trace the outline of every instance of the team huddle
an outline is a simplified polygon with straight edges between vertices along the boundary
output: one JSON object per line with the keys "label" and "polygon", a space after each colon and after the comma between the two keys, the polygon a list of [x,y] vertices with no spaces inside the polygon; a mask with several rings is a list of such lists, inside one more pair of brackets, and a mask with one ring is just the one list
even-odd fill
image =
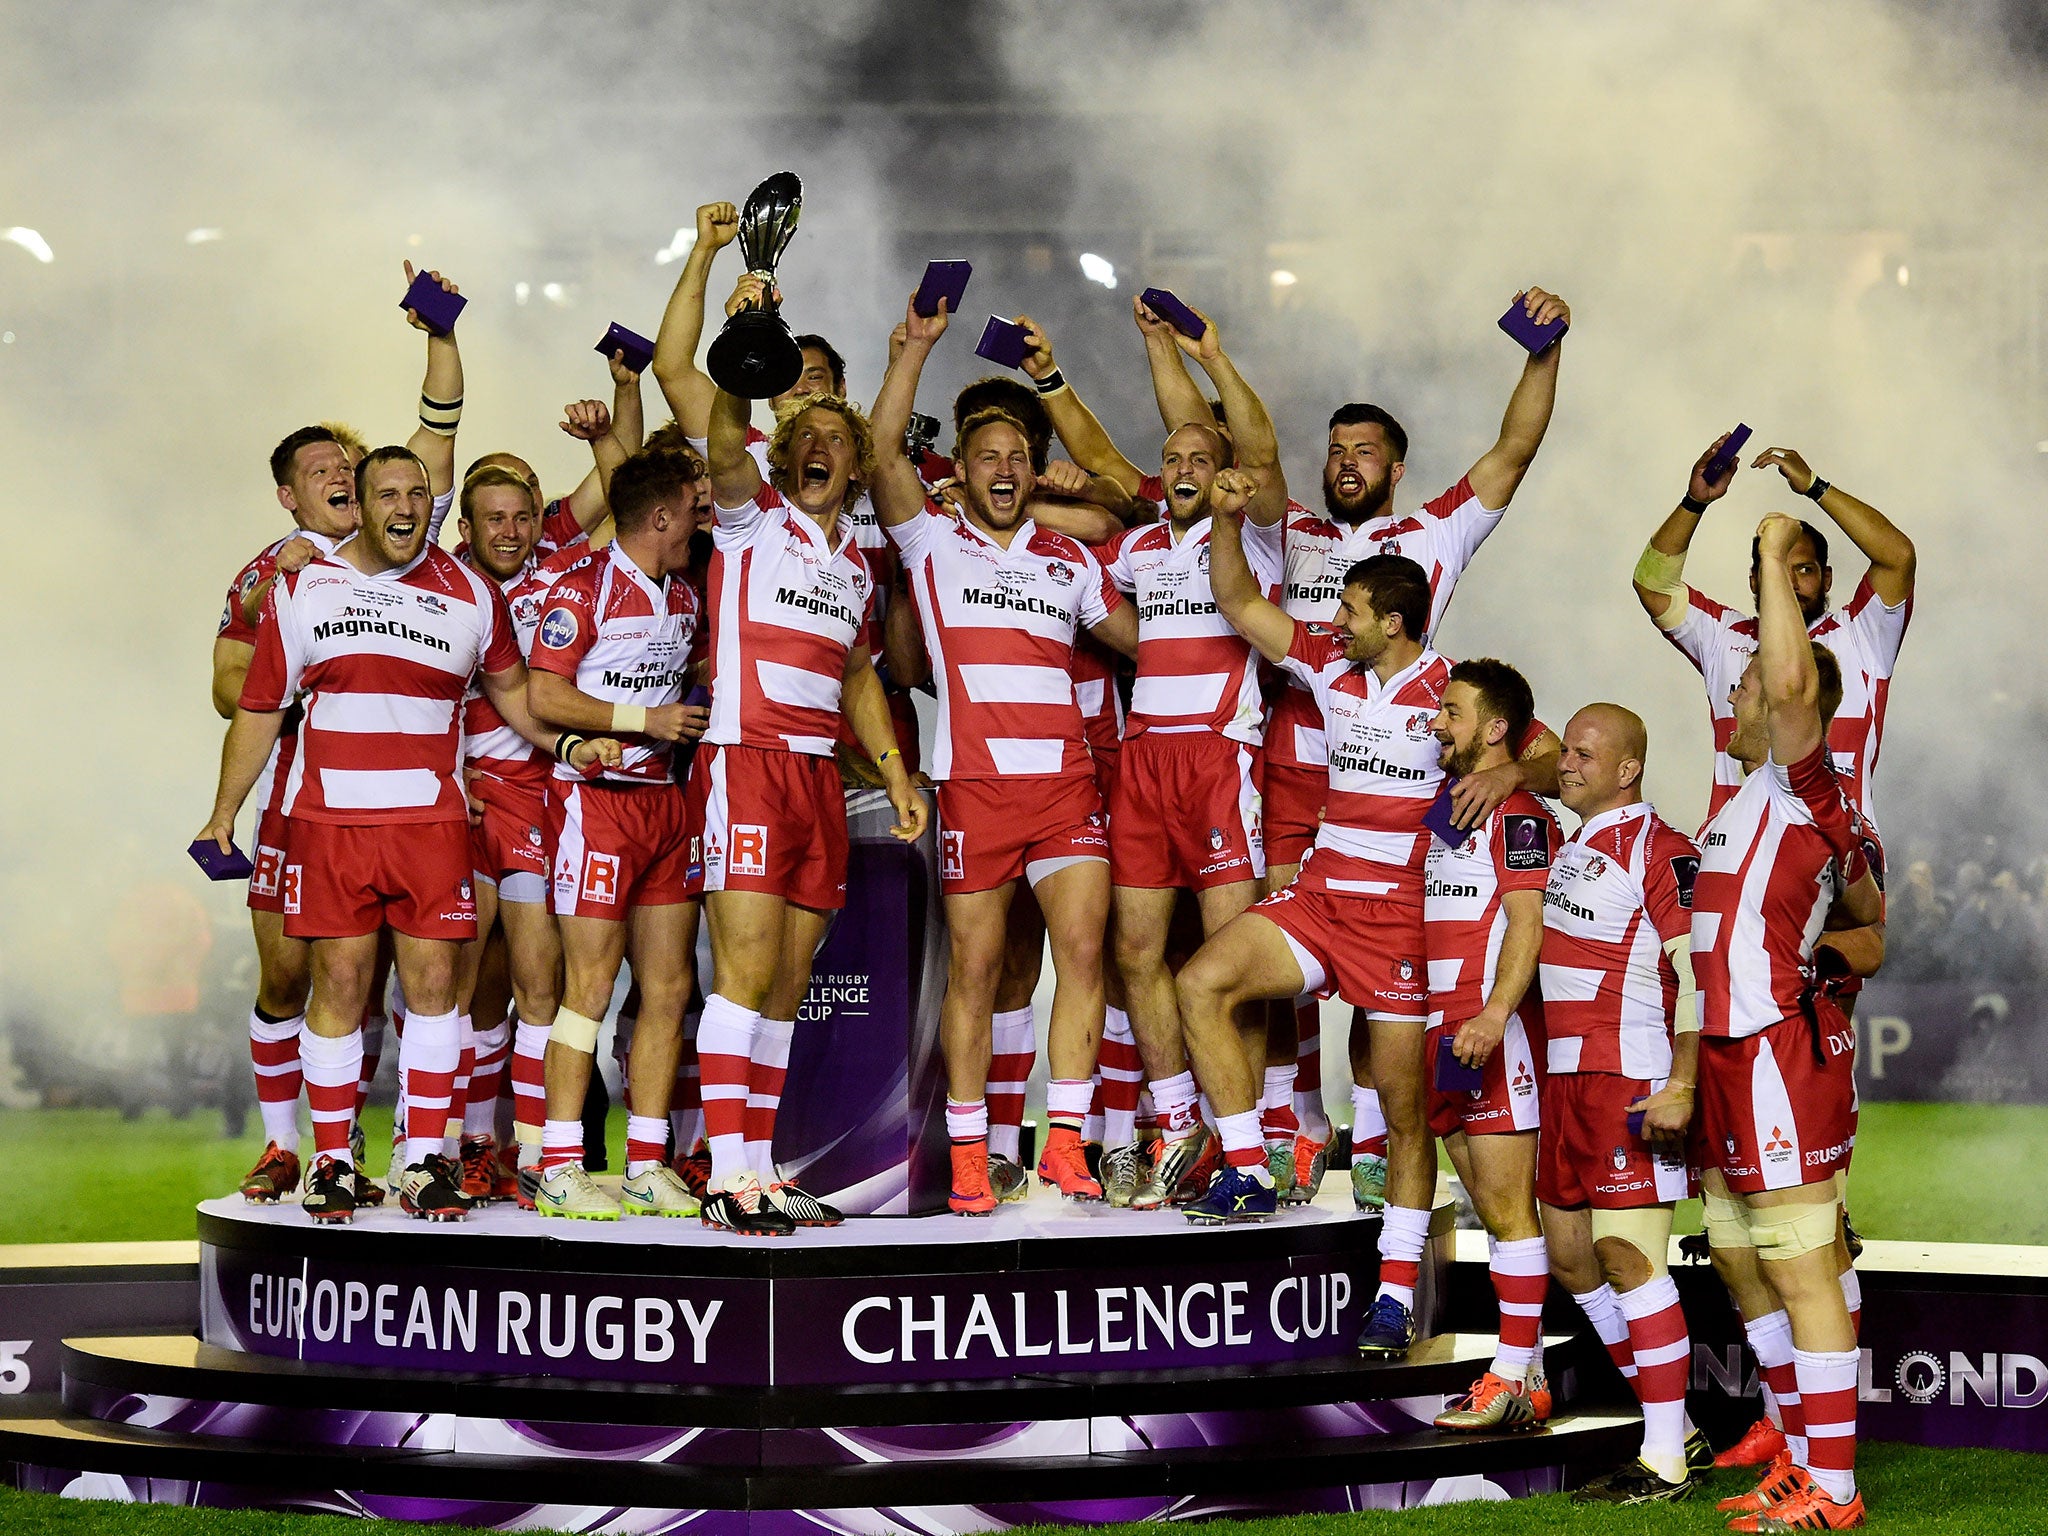
{"label": "team huddle", "polygon": [[[1662,820],[1645,797],[1646,728],[1623,704],[1587,702],[1553,732],[1512,664],[1442,656],[1431,644],[1459,582],[1535,460],[1551,417],[1563,342],[1528,355],[1493,444],[1447,492],[1402,513],[1407,433],[1382,407],[1346,403],[1330,416],[1320,511],[1290,498],[1273,423],[1206,316],[1171,320],[1133,302],[1166,435],[1154,473],[1123,455],[1024,316],[1023,376],[980,379],[952,403],[953,455],[939,457],[917,386],[950,318],[910,303],[869,414],[848,400],[841,354],[816,334],[768,432],[697,364],[709,274],[739,215],[707,204],[648,364],[675,419],[649,435],[633,361],[613,353],[614,399],[565,409],[594,462],[572,493],[547,500],[526,460],[498,451],[454,474],[464,375],[453,332],[429,326],[418,429],[406,445],[368,449],[342,426],[300,427],[272,455],[273,481],[296,526],[236,576],[215,642],[213,704],[230,721],[208,837],[227,850],[244,800],[259,794],[249,898],[261,966],[250,1044],[269,1144],[242,1192],[335,1223],[387,1196],[363,1168],[359,1116],[397,1003],[401,1100],[389,1181],[404,1212],[434,1221],[514,1198],[546,1217],[688,1216],[748,1236],[843,1219],[777,1163],[775,1119],[814,956],[847,891],[849,793],[884,791],[905,842],[935,826],[950,962],[942,1015],[954,1211],[974,1217],[1028,1193],[1020,1134],[1041,955],[1054,967],[1041,1182],[1067,1198],[1233,1224],[1314,1198],[1333,1145],[1320,1072],[1319,999],[1351,1004],[1352,1197],[1380,1214],[1379,1280],[1358,1345],[1369,1356],[1409,1351],[1441,1139],[1487,1231],[1501,1332],[1493,1363],[1440,1428],[1530,1429],[1550,1417],[1539,1324],[1551,1277],[1567,1287],[1643,1404],[1642,1455],[1578,1495],[1623,1504],[1685,1497],[1716,1458],[1684,1415],[1691,1346],[1666,1259],[1677,1202],[1701,1195],[1710,1247],[1760,1363],[1767,1414],[1718,1464],[1760,1468],[1756,1490],[1722,1502],[1736,1530],[1833,1529],[1862,1522],[1853,1469],[1859,1299],[1841,1190],[1855,1130],[1853,995],[1883,961],[1882,860],[1870,799],[1890,675],[1912,607],[1913,545],[1881,514],[1777,447],[1752,460],[1816,503],[1870,562],[1849,606],[1833,610],[1826,535],[1780,513],[1755,530],[1752,619],[1691,589],[1682,570],[1698,521],[1743,466],[1712,444],[1635,568],[1637,599],[1704,678],[1716,733],[1710,820],[1694,839]],[[602,1023],[626,965],[632,984],[616,1030],[628,1107],[625,1177],[616,1198],[587,1174],[583,1115]],[[1534,287],[1516,297],[1531,326],[1569,320],[1563,300]],[[922,763],[913,691],[936,698],[930,760]],[[315,1142],[302,1179],[297,1117],[303,1089]],[[743,275],[727,314],[772,297]]]}

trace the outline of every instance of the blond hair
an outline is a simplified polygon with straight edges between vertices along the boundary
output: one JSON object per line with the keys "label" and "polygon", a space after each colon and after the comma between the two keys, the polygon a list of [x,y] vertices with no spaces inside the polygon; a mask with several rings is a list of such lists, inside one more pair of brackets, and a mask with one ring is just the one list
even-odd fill
{"label": "blond hair", "polygon": [[798,421],[811,410],[820,409],[839,415],[846,424],[853,440],[854,463],[841,511],[851,507],[875,481],[877,466],[872,428],[866,417],[841,394],[817,393],[799,397],[777,414],[778,418],[767,447],[771,483],[786,495],[791,489],[789,481],[789,457]]}

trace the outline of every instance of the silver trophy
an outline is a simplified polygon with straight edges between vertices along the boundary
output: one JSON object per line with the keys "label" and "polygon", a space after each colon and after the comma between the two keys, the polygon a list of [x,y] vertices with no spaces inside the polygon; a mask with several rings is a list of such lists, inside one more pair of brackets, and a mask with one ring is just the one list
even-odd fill
{"label": "silver trophy", "polygon": [[707,370],[718,387],[735,396],[757,400],[783,393],[795,385],[803,370],[802,353],[773,296],[774,271],[796,228],[802,207],[802,185],[795,173],[784,170],[763,181],[750,194],[740,215],[738,240],[750,274],[763,280],[767,287],[759,306],[749,303],[729,318],[707,353]]}

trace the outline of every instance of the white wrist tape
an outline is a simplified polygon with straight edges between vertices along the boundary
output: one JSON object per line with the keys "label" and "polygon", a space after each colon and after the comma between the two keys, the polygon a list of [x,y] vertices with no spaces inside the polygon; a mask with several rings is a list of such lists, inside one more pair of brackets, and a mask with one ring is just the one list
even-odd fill
{"label": "white wrist tape", "polygon": [[643,705],[615,703],[612,710],[611,730],[616,733],[635,734],[645,733],[648,711]]}
{"label": "white wrist tape", "polygon": [[1674,1003],[1672,1021],[1674,1035],[1697,1033],[1701,1027],[1698,1015],[1696,982],[1691,957],[1690,935],[1680,935],[1663,944],[1663,951],[1670,960],[1677,977],[1677,991]]}
{"label": "white wrist tape", "polygon": [[1665,595],[1670,601],[1663,615],[1654,620],[1661,629],[1674,630],[1682,623],[1690,607],[1690,591],[1683,578],[1686,553],[1667,554],[1647,545],[1633,573],[1634,582],[1647,590]]}

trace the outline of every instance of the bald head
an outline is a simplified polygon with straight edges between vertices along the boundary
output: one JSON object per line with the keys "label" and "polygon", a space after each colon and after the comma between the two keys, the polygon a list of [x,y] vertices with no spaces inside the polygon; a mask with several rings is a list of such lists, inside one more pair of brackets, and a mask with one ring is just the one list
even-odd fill
{"label": "bald head", "polygon": [[1566,725],[1559,768],[1560,800],[1583,820],[1642,799],[1641,785],[1647,752],[1647,731],[1640,716],[1623,706],[1602,702],[1582,707]]}
{"label": "bald head", "polygon": [[1208,514],[1210,495],[1216,475],[1233,461],[1225,438],[1210,425],[1190,423],[1173,430],[1163,445],[1160,477],[1169,517],[1185,526]]}

